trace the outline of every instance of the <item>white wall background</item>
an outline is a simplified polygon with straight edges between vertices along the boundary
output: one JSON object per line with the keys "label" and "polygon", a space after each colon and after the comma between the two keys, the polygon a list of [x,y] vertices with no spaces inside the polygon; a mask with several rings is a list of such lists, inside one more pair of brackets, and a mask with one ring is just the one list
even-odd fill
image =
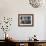
{"label": "white wall background", "polygon": [[[37,39],[42,40],[46,40],[46,30],[45,26],[46,28],[45,24],[46,25],[45,19],[46,13],[46,5],[43,5],[45,6],[38,8],[34,8],[30,6],[32,5],[30,5],[28,0],[0,0],[0,20],[2,16],[3,18],[4,16],[8,17],[12,17],[13,19],[12,26],[10,30],[10,31],[7,32],[10,33],[12,36],[13,37],[17,40],[26,40],[30,38],[28,37],[32,37],[35,33],[37,35]],[[34,14],[34,26],[32,27],[18,27],[18,16],[19,12],[21,14]],[[0,28],[0,39],[4,39],[3,34],[4,34],[3,31],[2,32]]]}

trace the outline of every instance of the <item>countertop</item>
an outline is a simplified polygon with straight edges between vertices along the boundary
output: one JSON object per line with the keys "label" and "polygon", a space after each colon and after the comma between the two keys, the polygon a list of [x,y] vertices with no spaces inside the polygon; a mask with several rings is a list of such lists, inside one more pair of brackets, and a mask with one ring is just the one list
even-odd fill
{"label": "countertop", "polygon": [[42,42],[40,43],[46,43],[46,40],[42,40],[36,41],[31,40],[33,41],[25,40],[17,40],[12,42],[40,42],[38,43]]}
{"label": "countertop", "polygon": [[32,42],[37,43],[35,42],[39,43],[41,42],[42,43],[46,43],[46,40],[36,40],[38,41],[30,40],[7,40],[5,41],[16,42],[22,42],[20,43],[24,42],[27,43],[28,42]]}

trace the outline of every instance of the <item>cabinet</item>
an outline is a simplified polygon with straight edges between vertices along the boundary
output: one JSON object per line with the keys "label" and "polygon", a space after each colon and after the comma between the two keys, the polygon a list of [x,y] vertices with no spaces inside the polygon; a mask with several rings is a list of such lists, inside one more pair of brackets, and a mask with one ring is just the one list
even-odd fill
{"label": "cabinet", "polygon": [[46,46],[46,42],[30,42],[29,41],[28,46]]}
{"label": "cabinet", "polygon": [[28,43],[24,43],[24,46],[28,46]]}
{"label": "cabinet", "polygon": [[5,40],[1,42],[0,40],[0,46],[46,46],[46,41],[24,41],[26,40],[22,41],[18,41],[12,42],[14,41],[8,41],[10,40],[6,41]]}
{"label": "cabinet", "polygon": [[46,46],[46,43],[39,43],[38,46]]}
{"label": "cabinet", "polygon": [[16,46],[28,46],[28,43],[23,43],[19,42],[21,43],[16,43]]}

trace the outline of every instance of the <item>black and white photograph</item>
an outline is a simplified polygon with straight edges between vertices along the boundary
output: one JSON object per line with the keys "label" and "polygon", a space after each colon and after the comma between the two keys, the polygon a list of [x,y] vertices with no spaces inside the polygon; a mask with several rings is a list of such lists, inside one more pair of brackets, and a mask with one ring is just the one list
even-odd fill
{"label": "black and white photograph", "polygon": [[21,26],[33,26],[33,14],[18,14],[18,25]]}

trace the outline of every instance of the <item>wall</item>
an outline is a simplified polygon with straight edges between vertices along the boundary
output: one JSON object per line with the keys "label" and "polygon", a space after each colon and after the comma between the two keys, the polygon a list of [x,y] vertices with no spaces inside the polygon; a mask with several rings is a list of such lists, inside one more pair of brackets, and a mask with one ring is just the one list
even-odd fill
{"label": "wall", "polygon": [[[37,39],[41,40],[45,40],[46,39],[45,36],[46,32],[45,34],[45,20],[44,22],[45,18],[46,12],[45,14],[46,10],[46,6],[45,6],[38,8],[34,8],[30,6],[32,5],[30,5],[28,0],[0,0],[0,18],[5,16],[8,17],[12,17],[13,19],[12,25],[10,31],[7,32],[11,34],[9,35],[13,35],[11,36],[15,38],[14,39],[16,38],[16,40],[26,40],[30,38],[28,37],[32,37],[35,33],[37,35]],[[18,27],[18,16],[19,12],[21,14],[34,14],[34,26],[32,27]],[[4,35],[3,31],[0,31],[0,35],[2,35],[2,32]],[[4,37],[0,36],[0,39],[4,39]]]}

